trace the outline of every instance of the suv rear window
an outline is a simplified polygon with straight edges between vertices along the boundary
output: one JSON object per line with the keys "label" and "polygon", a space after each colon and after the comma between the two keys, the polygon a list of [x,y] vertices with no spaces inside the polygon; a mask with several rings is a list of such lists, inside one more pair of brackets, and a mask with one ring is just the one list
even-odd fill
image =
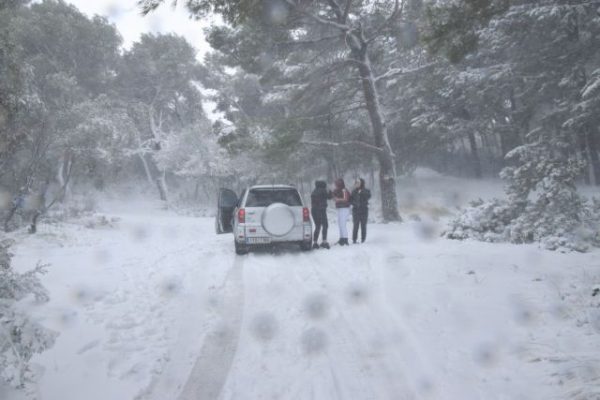
{"label": "suv rear window", "polygon": [[302,204],[300,196],[296,189],[264,188],[266,189],[252,189],[249,191],[245,206],[248,207],[266,207],[274,203],[282,203],[291,206],[301,206]]}

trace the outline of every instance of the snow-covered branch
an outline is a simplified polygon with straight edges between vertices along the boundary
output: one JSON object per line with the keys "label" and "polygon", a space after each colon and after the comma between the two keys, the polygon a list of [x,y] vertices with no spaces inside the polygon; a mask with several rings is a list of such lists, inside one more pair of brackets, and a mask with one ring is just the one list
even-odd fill
{"label": "snow-covered branch", "polygon": [[345,32],[349,31],[352,28],[344,23],[340,23],[336,21],[324,18],[314,14],[306,11],[301,8],[298,3],[292,0],[285,0],[287,4],[291,6],[295,9],[319,23],[325,25],[333,27]]}
{"label": "snow-covered branch", "polygon": [[377,82],[381,80],[390,79],[395,77],[417,73],[422,72],[429,69],[439,65],[439,62],[433,62],[414,68],[410,69],[398,68],[393,68],[389,70],[383,74],[376,77],[375,80]]}
{"label": "snow-covered branch", "polygon": [[323,141],[303,140],[302,139],[301,143],[307,145],[315,146],[334,147],[344,147],[348,146],[353,147],[357,147],[377,153],[383,153],[383,149],[365,142],[357,140],[344,141],[340,142]]}

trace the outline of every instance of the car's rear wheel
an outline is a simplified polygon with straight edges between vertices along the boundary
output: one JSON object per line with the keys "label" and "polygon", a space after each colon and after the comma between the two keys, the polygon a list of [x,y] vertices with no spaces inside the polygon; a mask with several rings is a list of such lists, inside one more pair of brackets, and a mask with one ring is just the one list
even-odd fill
{"label": "car's rear wheel", "polygon": [[244,255],[248,253],[248,251],[249,251],[247,246],[240,244],[236,241],[234,241],[235,251],[237,255]]}
{"label": "car's rear wheel", "polygon": [[300,249],[303,251],[310,251],[312,250],[312,246],[311,242],[302,242],[300,245]]}

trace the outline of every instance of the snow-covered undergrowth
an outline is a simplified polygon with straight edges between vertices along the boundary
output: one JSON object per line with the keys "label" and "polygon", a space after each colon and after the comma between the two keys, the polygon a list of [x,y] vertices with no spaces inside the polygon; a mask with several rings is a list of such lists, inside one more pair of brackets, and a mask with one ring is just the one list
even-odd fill
{"label": "snow-covered undergrowth", "polygon": [[595,199],[590,200],[581,195],[577,188],[576,184],[585,165],[576,155],[564,153],[564,142],[537,131],[537,139],[533,142],[516,148],[507,155],[507,160],[515,165],[504,168],[500,176],[506,182],[506,198],[487,201],[480,200],[474,202],[453,220],[445,234],[447,238],[460,240],[468,238],[491,242],[529,243],[539,242],[548,250],[586,251],[591,247],[600,247],[600,202]]}
{"label": "snow-covered undergrowth", "polygon": [[4,385],[29,391],[33,378],[30,366],[30,360],[35,354],[40,353],[52,346],[55,339],[55,333],[45,328],[30,316],[29,305],[25,302],[32,301],[39,304],[49,300],[48,293],[42,284],[39,276],[44,272],[45,266],[39,264],[32,270],[22,273],[14,272],[11,265],[13,255],[9,250],[14,241],[4,238],[0,243],[0,394],[3,390]]}

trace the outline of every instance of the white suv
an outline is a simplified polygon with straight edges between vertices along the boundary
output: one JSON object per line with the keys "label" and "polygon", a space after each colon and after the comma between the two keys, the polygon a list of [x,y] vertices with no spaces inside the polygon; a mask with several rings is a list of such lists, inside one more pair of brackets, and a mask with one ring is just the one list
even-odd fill
{"label": "white suv", "polygon": [[218,234],[233,232],[236,254],[245,254],[254,246],[287,243],[295,243],[300,245],[301,249],[307,251],[311,249],[312,225],[309,209],[303,205],[302,199],[297,189],[288,185],[256,185],[245,189],[239,198],[231,189],[220,189],[218,201],[218,211],[216,219],[216,230]]}

